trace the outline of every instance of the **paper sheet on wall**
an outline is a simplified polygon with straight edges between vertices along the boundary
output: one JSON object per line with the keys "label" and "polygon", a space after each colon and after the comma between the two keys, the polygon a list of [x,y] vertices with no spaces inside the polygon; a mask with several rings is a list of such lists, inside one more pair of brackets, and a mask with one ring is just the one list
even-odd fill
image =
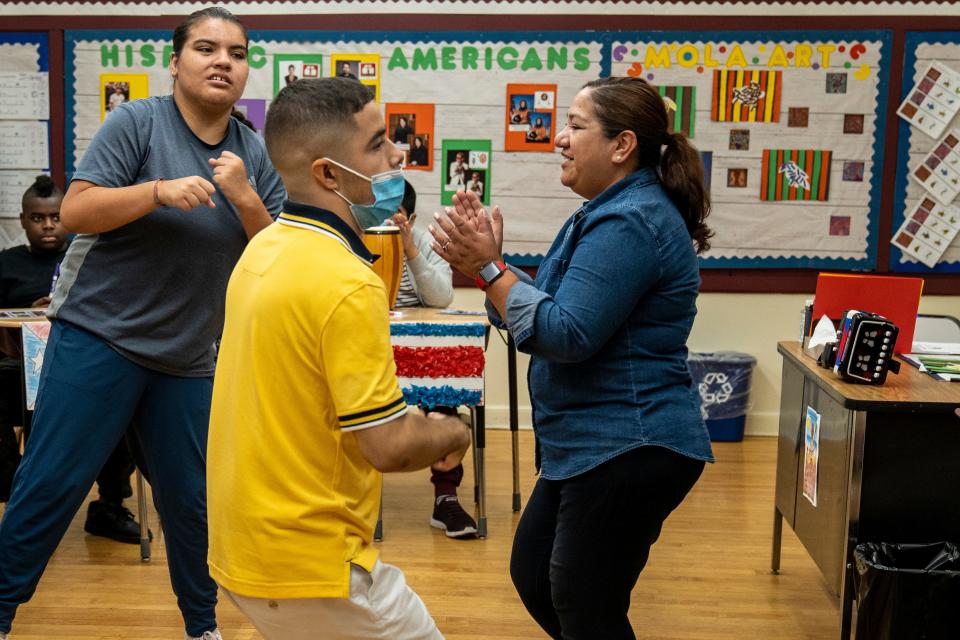
{"label": "paper sheet on wall", "polygon": [[904,100],[898,110],[898,114],[917,128],[933,138],[942,136],[960,109],[960,74],[941,63],[934,61],[928,65],[927,69]]}
{"label": "paper sheet on wall", "polygon": [[[908,131],[908,151],[907,166],[911,176],[906,181],[906,197],[900,205],[907,221],[921,200],[938,194],[932,192],[913,174],[916,169],[924,165],[924,161],[940,147],[941,138],[933,137],[912,125]],[[960,76],[960,43],[938,43],[922,42],[916,48],[916,61],[912,69],[904,69],[905,74],[913,73],[914,86],[919,86],[933,63],[937,63],[937,68],[948,69],[952,75]],[[960,263],[960,237],[955,237],[939,258],[938,263]],[[898,246],[901,250],[899,263],[913,263],[921,261]]]}
{"label": "paper sheet on wall", "polygon": [[22,197],[24,193],[33,183],[40,171],[36,170],[6,170],[0,172],[0,219],[17,219],[21,211]]}
{"label": "paper sheet on wall", "polygon": [[806,410],[804,436],[803,495],[813,506],[817,506],[818,470],[819,452],[820,416],[813,408],[808,406]]}
{"label": "paper sheet on wall", "polygon": [[905,219],[903,223],[893,236],[891,243],[903,252],[912,256],[931,268],[935,267],[938,261],[960,231],[960,207],[953,205],[944,205],[927,196],[920,201]]}
{"label": "paper sheet on wall", "polygon": [[0,119],[26,119],[49,120],[49,100],[48,73],[8,72],[0,72]]}
{"label": "paper sheet on wall", "polygon": [[42,169],[48,167],[49,161],[47,123],[43,121],[10,121],[0,121],[0,169]]}
{"label": "paper sheet on wall", "polygon": [[2,43],[0,46],[0,71],[36,72],[40,69],[39,60],[39,46],[35,43]]}

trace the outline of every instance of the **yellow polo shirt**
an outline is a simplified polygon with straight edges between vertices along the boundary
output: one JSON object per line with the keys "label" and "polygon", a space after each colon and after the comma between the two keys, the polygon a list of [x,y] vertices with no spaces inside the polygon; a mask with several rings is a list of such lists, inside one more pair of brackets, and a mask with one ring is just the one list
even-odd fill
{"label": "yellow polo shirt", "polygon": [[389,313],[384,285],[369,266],[372,257],[349,227],[333,213],[288,201],[277,222],[253,237],[232,274],[227,290],[225,327],[215,376],[207,457],[207,477],[210,575],[222,586],[241,595],[263,598],[349,597],[350,563],[371,570],[378,554],[371,543],[378,510],[380,475],[362,456],[353,431],[377,426],[407,411],[398,383],[389,334]]}

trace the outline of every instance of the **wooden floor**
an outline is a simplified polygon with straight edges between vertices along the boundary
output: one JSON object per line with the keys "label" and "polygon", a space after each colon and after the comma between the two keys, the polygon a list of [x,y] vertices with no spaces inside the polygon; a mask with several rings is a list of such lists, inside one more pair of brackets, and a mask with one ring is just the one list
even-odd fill
{"label": "wooden floor", "polygon": [[[779,577],[769,573],[776,439],[750,437],[743,443],[714,444],[718,464],[708,466],[698,486],[668,521],[633,594],[631,615],[638,637],[645,639],[704,640],[818,640],[837,637],[840,601],[829,593],[819,572],[788,527],[784,527],[783,558]],[[490,535],[487,540],[453,541],[428,526],[433,491],[426,472],[388,476],[385,485],[385,539],[381,544],[383,560],[401,566],[414,589],[420,594],[446,637],[452,640],[545,638],[524,610],[510,582],[507,569],[512,535],[519,515],[511,513],[510,432],[496,431],[488,434],[488,504]],[[95,639],[181,640],[181,622],[169,584],[162,545],[154,543],[155,557],[151,564],[140,563],[137,548],[84,535],[79,514],[49,566],[34,599],[19,609],[12,640]],[[220,603],[219,618],[225,640],[253,640],[261,637],[229,603]],[[531,433],[521,432],[521,488],[524,501],[534,483]],[[611,530],[605,543],[614,557],[618,548],[630,544],[630,532]],[[472,498],[468,481],[462,494]]]}

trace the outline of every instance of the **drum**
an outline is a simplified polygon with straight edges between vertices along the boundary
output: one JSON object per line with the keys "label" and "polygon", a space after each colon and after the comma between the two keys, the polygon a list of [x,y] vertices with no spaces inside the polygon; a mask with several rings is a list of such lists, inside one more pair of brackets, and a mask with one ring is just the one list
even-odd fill
{"label": "drum", "polygon": [[378,257],[371,267],[384,282],[386,289],[389,303],[391,310],[395,307],[404,265],[404,256],[399,228],[394,226],[380,226],[368,228],[365,232],[363,239],[365,245],[371,253]]}

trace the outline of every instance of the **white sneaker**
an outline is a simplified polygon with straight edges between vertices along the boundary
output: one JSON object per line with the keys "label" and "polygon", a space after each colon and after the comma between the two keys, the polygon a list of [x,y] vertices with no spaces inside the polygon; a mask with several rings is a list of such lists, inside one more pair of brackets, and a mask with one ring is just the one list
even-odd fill
{"label": "white sneaker", "polygon": [[[221,634],[218,629],[211,631],[205,631],[202,635],[198,637],[194,637],[190,636],[185,633],[185,640],[222,640]],[[0,640],[6,640],[4,637],[0,636]]]}
{"label": "white sneaker", "polygon": [[9,640],[9,635],[6,633],[0,633],[0,640]]}

